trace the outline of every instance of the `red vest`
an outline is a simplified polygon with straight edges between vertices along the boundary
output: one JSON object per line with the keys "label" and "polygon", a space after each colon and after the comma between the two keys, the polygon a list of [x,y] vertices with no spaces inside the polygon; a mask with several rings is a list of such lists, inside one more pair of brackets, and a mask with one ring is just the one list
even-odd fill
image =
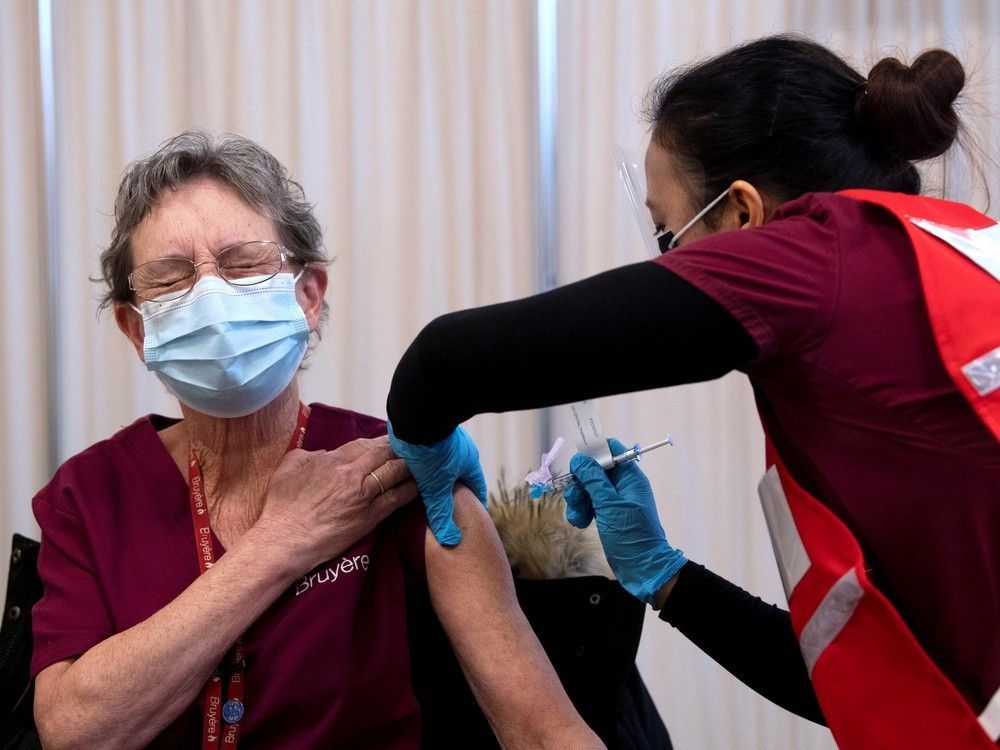
{"label": "red vest", "polygon": [[[768,439],[766,472],[759,490],[789,606],[792,624],[823,711],[838,746],[847,750],[879,748],[995,750],[1000,733],[1000,689],[985,706],[970,706],[925,652],[893,606],[869,581],[860,545],[844,523],[794,481]],[[911,239],[935,340],[948,374],[982,420],[1000,441],[1000,225],[966,206],[930,198],[855,189],[844,195],[886,208],[899,219]],[[997,232],[975,233],[994,226]]]}

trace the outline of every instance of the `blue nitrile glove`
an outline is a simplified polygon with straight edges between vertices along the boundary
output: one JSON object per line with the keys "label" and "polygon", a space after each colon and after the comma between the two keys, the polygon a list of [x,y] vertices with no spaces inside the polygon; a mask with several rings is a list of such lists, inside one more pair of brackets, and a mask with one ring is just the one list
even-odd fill
{"label": "blue nitrile glove", "polygon": [[[585,528],[595,516],[602,545],[609,563],[618,580],[630,594],[651,605],[656,593],[687,561],[683,553],[669,544],[659,521],[652,489],[646,476],[632,460],[605,472],[596,460],[583,454],[575,454],[569,468],[578,481],[566,488],[567,520],[577,528]],[[627,448],[613,437],[607,441],[613,455],[622,454]]]}
{"label": "blue nitrile glove", "polygon": [[459,426],[446,438],[431,445],[424,445],[409,443],[396,437],[389,423],[388,430],[390,442],[396,455],[404,459],[416,482],[425,506],[428,523],[438,542],[446,546],[456,546],[463,536],[453,519],[453,493],[456,482],[465,483],[485,506],[487,502],[487,488],[476,445],[466,431]]}

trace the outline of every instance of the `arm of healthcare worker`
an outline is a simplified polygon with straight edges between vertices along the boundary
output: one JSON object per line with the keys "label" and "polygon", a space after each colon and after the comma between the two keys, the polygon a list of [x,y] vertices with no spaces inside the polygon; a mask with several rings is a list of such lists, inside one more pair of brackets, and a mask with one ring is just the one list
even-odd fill
{"label": "arm of healthcare worker", "polygon": [[[648,479],[633,461],[604,471],[594,459],[579,453],[571,460],[571,470],[579,482],[567,488],[567,518],[572,525],[585,529],[594,518],[607,559],[620,583],[632,594],[660,611],[660,618],[671,624],[732,674],[770,701],[816,723],[825,724],[787,612],[763,601],[684,557],[683,553],[669,544],[658,518],[654,497]],[[625,446],[613,439],[608,441],[613,454],[624,452]]]}
{"label": "arm of healthcare worker", "polygon": [[441,543],[456,544],[461,536],[450,522],[451,487],[461,478],[485,502],[485,486],[475,447],[457,425],[476,414],[543,407],[595,397],[717,378],[757,356],[756,342],[722,306],[683,279],[657,264],[647,262],[619,268],[546,293],[511,302],[466,310],[439,317],[423,329],[397,365],[387,403],[392,444],[396,454],[405,459],[420,488],[432,529]]}
{"label": "arm of healthcare worker", "polygon": [[503,748],[603,748],[603,743],[583,721],[566,694],[553,667],[518,604],[507,559],[490,516],[470,490],[460,485],[454,493],[454,521],[465,537],[461,545],[451,548],[441,546],[428,530],[423,551],[431,600],[474,694]]}

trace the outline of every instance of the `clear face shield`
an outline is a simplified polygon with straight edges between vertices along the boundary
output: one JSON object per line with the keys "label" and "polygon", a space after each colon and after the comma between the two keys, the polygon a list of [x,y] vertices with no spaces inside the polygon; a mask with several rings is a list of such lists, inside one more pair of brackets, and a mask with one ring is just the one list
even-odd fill
{"label": "clear face shield", "polygon": [[644,168],[640,167],[636,158],[630,155],[623,146],[617,144],[614,151],[619,175],[645,246],[650,257],[654,258],[674,248],[681,236],[695,225],[728,195],[728,187],[700,211],[686,224],[675,233],[668,229],[657,230],[646,205],[647,191]]}
{"label": "clear face shield", "polygon": [[638,160],[634,154],[629,154],[621,144],[616,144],[614,151],[614,156],[617,166],[618,175],[624,187],[625,193],[648,255],[652,258],[657,257],[660,253],[656,237],[656,229],[645,203],[647,195],[647,188],[644,167],[638,164]]}

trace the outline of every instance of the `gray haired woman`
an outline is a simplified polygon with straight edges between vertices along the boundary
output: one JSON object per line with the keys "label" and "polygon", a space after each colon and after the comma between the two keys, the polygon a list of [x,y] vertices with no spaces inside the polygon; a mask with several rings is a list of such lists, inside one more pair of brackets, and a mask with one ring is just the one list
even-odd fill
{"label": "gray haired woman", "polygon": [[38,567],[46,590],[34,613],[35,716],[43,743],[52,747],[154,747],[205,746],[409,748],[419,744],[419,710],[410,685],[403,586],[404,570],[426,576],[432,600],[490,722],[505,745],[586,747],[600,744],[575,712],[517,604],[503,553],[487,514],[470,490],[455,490],[456,518],[466,537],[461,549],[444,550],[429,535],[413,481],[388,444],[383,421],[333,406],[300,403],[297,373],[309,340],[323,317],[327,281],[319,226],[299,187],[272,155],[246,139],[187,132],[130,167],[121,184],[115,208],[116,227],[101,262],[117,324],[146,365],[180,401],[182,420],[149,415],[65,462],[33,502],[43,539]]}

